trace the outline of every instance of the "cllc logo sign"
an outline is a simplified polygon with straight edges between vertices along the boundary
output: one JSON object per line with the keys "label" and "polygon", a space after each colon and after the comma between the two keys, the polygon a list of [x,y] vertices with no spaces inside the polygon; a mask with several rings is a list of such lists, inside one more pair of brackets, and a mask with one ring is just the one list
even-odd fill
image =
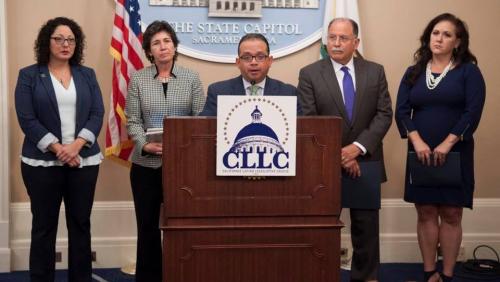
{"label": "cllc logo sign", "polygon": [[229,169],[269,169],[273,168],[280,169],[289,169],[289,153],[285,151],[273,129],[262,123],[262,113],[256,105],[254,110],[251,115],[252,117],[252,122],[241,130],[236,137],[233,145],[228,152],[224,153],[223,160],[224,166]]}

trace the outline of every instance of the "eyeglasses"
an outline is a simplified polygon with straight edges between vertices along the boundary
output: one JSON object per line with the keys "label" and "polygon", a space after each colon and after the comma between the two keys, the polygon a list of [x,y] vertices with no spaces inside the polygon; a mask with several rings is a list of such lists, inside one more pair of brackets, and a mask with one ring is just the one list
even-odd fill
{"label": "eyeglasses", "polygon": [[57,37],[51,37],[51,39],[53,39],[57,45],[63,45],[65,41],[66,43],[67,41],[68,45],[72,46],[76,44],[76,42],[75,38],[71,38]]}
{"label": "eyeglasses", "polygon": [[250,55],[243,55],[239,57],[240,59],[241,60],[248,63],[253,61],[254,57],[257,62],[262,62],[266,60],[269,56],[267,55],[261,54],[259,54],[254,56]]}
{"label": "eyeglasses", "polygon": [[351,40],[357,37],[353,37],[344,35],[336,36],[338,35],[331,35],[327,37],[329,38],[328,39],[332,41],[336,41],[338,40],[342,43],[346,43]]}

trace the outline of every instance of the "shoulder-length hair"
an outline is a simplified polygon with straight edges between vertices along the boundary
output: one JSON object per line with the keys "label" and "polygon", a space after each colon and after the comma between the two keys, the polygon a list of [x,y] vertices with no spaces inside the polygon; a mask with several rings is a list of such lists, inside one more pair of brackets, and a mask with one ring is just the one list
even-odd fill
{"label": "shoulder-length hair", "polygon": [[75,37],[75,48],[73,56],[70,58],[69,63],[72,65],[79,65],[83,63],[83,50],[85,47],[85,36],[81,28],[74,20],[64,17],[57,17],[49,20],[41,27],[34,45],[34,48],[36,60],[39,65],[48,65],[50,58],[50,43],[51,37],[57,27],[62,25],[67,26],[70,28]]}
{"label": "shoulder-length hair", "polygon": [[453,54],[452,54],[455,66],[457,67],[462,64],[471,62],[477,65],[477,59],[471,52],[469,48],[469,34],[467,26],[463,21],[454,15],[449,13],[444,13],[437,16],[429,22],[420,38],[421,45],[414,54],[414,64],[408,76],[407,81],[410,85],[414,85],[419,76],[424,72],[427,64],[432,58],[432,53],[429,46],[431,34],[435,26],[442,21],[447,21],[451,23],[455,26],[456,37],[460,40],[459,46],[453,50]]}

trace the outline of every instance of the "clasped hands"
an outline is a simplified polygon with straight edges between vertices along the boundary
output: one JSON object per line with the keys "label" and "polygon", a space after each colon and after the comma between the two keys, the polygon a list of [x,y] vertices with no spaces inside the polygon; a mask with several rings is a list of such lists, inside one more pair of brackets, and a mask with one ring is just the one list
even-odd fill
{"label": "clasped hands", "polygon": [[418,158],[420,162],[424,165],[429,166],[433,165],[434,166],[442,166],[446,161],[446,157],[451,148],[448,144],[444,142],[439,145],[432,151],[428,145],[424,142],[415,142],[413,145]]}
{"label": "clasped hands", "polygon": [[431,151],[430,147],[427,145],[416,131],[414,131],[409,134],[409,137],[413,145],[415,151],[420,162],[425,165],[430,166],[432,165],[437,166],[442,166],[446,161],[446,157],[455,143],[458,141],[458,136],[453,134],[449,134],[447,138]]}
{"label": "clasped hands", "polygon": [[49,150],[56,154],[59,161],[66,164],[71,167],[79,167],[81,158],[80,159],[79,153],[81,149],[87,142],[85,139],[78,137],[75,141],[69,144],[64,144],[56,143],[49,145]]}
{"label": "clasped hands", "polygon": [[341,149],[341,164],[342,168],[346,171],[348,175],[352,178],[360,177],[361,176],[361,172],[359,164],[357,160],[356,159],[361,153],[361,149],[357,146],[353,144],[351,144],[346,146]]}

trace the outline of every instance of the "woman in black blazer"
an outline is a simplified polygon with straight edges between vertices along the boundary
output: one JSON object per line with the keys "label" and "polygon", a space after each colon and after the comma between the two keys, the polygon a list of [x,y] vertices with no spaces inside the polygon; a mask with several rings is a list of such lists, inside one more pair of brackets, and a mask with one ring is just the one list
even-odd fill
{"label": "woman in black blazer", "polygon": [[69,18],[59,17],[50,20],[42,26],[35,42],[35,52],[37,63],[20,70],[15,92],[15,106],[19,124],[25,135],[21,157],[21,172],[31,202],[32,220],[30,259],[30,273],[31,281],[54,281],[55,257],[55,247],[60,206],[64,200],[68,237],[68,281],[91,281],[91,250],[90,217],[99,167],[103,158],[96,140],[102,125],[104,110],[100,89],[93,70],[82,65],[84,42],[84,35],[78,24]]}

